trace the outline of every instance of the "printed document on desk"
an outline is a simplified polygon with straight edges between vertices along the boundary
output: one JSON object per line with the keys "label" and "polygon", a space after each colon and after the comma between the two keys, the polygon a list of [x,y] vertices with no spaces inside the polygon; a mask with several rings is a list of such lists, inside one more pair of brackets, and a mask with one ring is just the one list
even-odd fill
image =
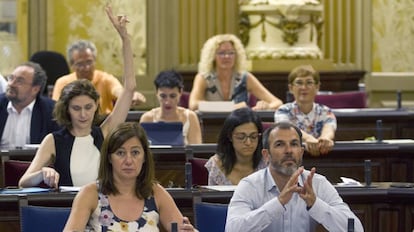
{"label": "printed document on desk", "polygon": [[60,186],[59,189],[60,192],[77,192],[79,191],[81,187],[77,186]]}
{"label": "printed document on desk", "polygon": [[37,193],[48,192],[52,190],[47,188],[34,187],[30,187],[28,188],[4,188],[0,190],[0,194],[24,194]]}
{"label": "printed document on desk", "polygon": [[236,189],[237,185],[202,185],[204,186],[200,186],[200,187],[213,190],[222,191],[234,191]]}
{"label": "printed document on desk", "polygon": [[203,112],[230,112],[234,110],[235,106],[234,102],[230,101],[201,101],[199,102],[198,111]]}

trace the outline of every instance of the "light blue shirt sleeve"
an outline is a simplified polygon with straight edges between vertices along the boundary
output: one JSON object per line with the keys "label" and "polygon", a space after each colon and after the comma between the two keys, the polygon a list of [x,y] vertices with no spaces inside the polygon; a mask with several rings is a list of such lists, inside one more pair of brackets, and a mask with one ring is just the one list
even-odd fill
{"label": "light blue shirt sleeve", "polygon": [[274,197],[268,201],[264,202],[262,200],[265,194],[263,180],[261,185],[256,184],[254,180],[245,178],[240,181],[236,189],[230,202],[228,212],[226,224],[226,232],[232,232],[236,231],[240,232],[247,231],[256,232],[263,231],[277,218],[282,216],[286,209],[282,206],[277,197]]}

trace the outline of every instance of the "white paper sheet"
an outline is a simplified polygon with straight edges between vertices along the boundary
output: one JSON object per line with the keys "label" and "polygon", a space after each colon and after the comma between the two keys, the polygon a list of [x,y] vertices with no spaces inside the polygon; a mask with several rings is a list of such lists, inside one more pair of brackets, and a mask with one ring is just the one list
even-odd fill
{"label": "white paper sheet", "polygon": [[237,185],[214,185],[210,186],[204,185],[205,186],[201,186],[201,187],[214,190],[221,191],[234,191],[236,189]]}

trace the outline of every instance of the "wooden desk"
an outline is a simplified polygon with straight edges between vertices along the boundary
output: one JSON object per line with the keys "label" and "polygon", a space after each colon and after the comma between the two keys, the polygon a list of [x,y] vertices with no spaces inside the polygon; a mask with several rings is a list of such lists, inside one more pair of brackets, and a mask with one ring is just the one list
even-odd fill
{"label": "wooden desk", "polygon": [[[74,198],[76,194],[75,192],[64,193],[60,192],[49,192],[45,193],[28,194],[14,195],[4,195],[0,194],[0,231],[5,232],[11,232],[20,231],[20,222],[19,207],[22,205],[56,206],[63,207],[71,207]],[[167,189],[173,198],[183,214],[189,217],[192,222],[193,220],[193,213],[192,198],[194,190],[176,189]]]}
{"label": "wooden desk", "polygon": [[[337,118],[338,127],[336,134],[336,141],[362,140],[368,137],[377,136],[377,131],[376,124],[377,120],[382,120],[382,131],[384,139],[414,138],[414,110],[404,110],[377,108],[367,108],[363,109],[335,109],[333,110]],[[202,127],[203,143],[216,143],[218,135],[229,112],[219,112],[215,113],[209,112],[198,112],[198,116]],[[263,122],[274,122],[274,111],[257,111]],[[127,121],[138,121],[144,111],[130,111],[127,118]]]}
{"label": "wooden desk", "polygon": [[[364,77],[366,71],[360,70],[336,70],[334,71],[320,71],[321,91],[335,91],[333,92],[346,91],[359,90],[358,84]],[[288,76],[289,72],[278,71],[276,72],[254,71],[252,72],[257,78],[269,91],[280,99],[284,102],[286,102],[286,94],[288,90]],[[184,90],[190,92],[192,88],[194,78],[196,74],[196,71],[180,71],[184,81]]]}
{"label": "wooden desk", "polygon": [[[384,139],[414,138],[414,111],[410,110],[380,109],[375,109],[368,108],[364,109],[335,109],[333,110],[336,116],[338,127],[336,133],[336,140],[339,141],[360,140],[377,135],[376,124],[377,120],[382,120],[382,130]],[[198,112],[199,119],[202,124],[203,136],[203,142],[208,143],[216,143],[218,135],[226,118],[229,113],[214,113]],[[274,111],[257,111],[263,122],[274,122]]]}
{"label": "wooden desk", "polygon": [[303,164],[306,168],[317,167],[317,172],[324,175],[333,183],[340,182],[340,176],[353,178],[362,182],[364,181],[364,160],[371,160],[372,170],[372,181],[385,182],[414,182],[413,170],[414,160],[414,143],[406,144],[402,143],[400,144],[368,142],[367,143],[353,142],[336,142],[334,148],[328,155],[317,157],[313,157],[305,153]]}
{"label": "wooden desk", "polygon": [[[364,160],[371,160],[372,168],[372,181],[385,182],[414,182],[414,143],[401,143],[399,144],[389,143],[338,141],[331,152],[326,156],[313,157],[305,153],[303,163],[306,168],[317,167],[317,172],[324,175],[333,183],[341,182],[340,177],[343,176],[353,178],[364,183]],[[183,187],[185,182],[185,164],[186,160],[189,155],[201,158],[208,158],[216,152],[216,144],[201,144],[184,147],[160,148],[152,148],[155,161],[156,171],[156,177],[164,187]],[[5,156],[15,154],[14,159],[19,157],[17,152],[3,151],[0,155]],[[28,151],[22,151],[24,155],[28,155]],[[34,155],[34,150],[31,154]]]}
{"label": "wooden desk", "polygon": [[[343,199],[360,219],[366,232],[412,231],[414,224],[413,220],[414,216],[414,188],[398,188],[390,187],[390,183],[383,182],[381,183],[373,183],[373,187],[369,188],[365,187],[337,187],[338,192]],[[7,232],[16,231],[20,231],[19,218],[19,205],[22,201],[30,205],[59,206],[70,206],[76,193],[63,193],[51,192],[45,193],[22,195],[0,195],[0,231]],[[193,205],[194,197],[201,197],[202,201],[228,203],[233,193],[230,191],[220,192],[211,190],[201,189],[184,190],[182,189],[168,189],[182,213],[193,221]]]}
{"label": "wooden desk", "polygon": [[[156,169],[156,177],[160,183],[164,186],[176,187],[180,187],[184,186],[184,166],[186,154],[186,147],[171,147],[169,148],[151,148],[154,157]],[[31,161],[36,153],[36,149],[17,149],[9,150],[3,149],[0,151],[0,155],[2,162],[0,168],[0,175],[1,187],[3,187],[4,175],[4,161],[11,159],[18,160],[27,160]]]}

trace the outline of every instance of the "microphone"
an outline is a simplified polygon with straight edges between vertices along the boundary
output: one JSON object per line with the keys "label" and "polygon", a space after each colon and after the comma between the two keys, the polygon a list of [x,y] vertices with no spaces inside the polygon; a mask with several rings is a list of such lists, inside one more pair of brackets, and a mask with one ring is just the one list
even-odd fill
{"label": "microphone", "polygon": [[377,138],[377,142],[382,142],[383,138],[382,124],[382,120],[377,120],[376,123],[376,130]]}
{"label": "microphone", "polygon": [[401,90],[398,90],[397,93],[397,109],[400,110],[401,110],[402,106],[402,95]]}
{"label": "microphone", "polygon": [[171,225],[171,232],[178,232],[178,224],[176,222],[172,222]]}
{"label": "microphone", "polygon": [[371,160],[365,160],[364,163],[365,182],[365,186],[368,187],[372,186],[371,185]]}
{"label": "microphone", "polygon": [[192,187],[192,164],[190,162],[186,162],[185,165],[185,188],[187,189],[191,189]]}
{"label": "microphone", "polygon": [[348,232],[353,232],[355,231],[354,224],[354,218],[348,218],[347,231]]}

